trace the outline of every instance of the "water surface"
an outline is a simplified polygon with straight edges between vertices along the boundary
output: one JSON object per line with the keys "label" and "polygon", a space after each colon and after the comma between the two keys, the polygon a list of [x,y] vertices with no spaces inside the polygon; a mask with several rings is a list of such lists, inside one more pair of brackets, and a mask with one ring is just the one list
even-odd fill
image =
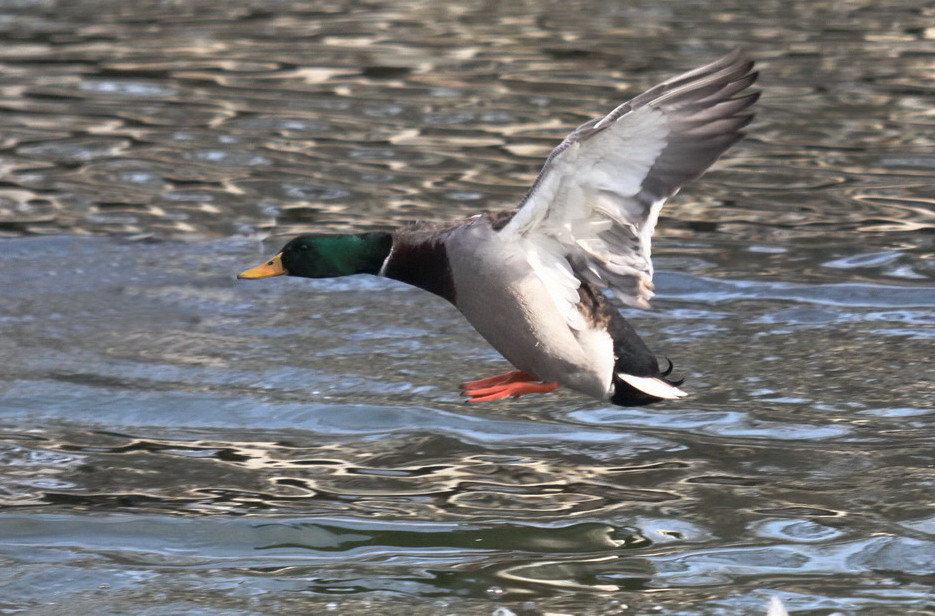
{"label": "water surface", "polygon": [[[0,264],[0,537],[2,614],[368,614],[758,614],[775,593],[798,615],[931,615],[935,550],[932,347],[935,318],[932,12],[913,3],[477,3],[138,2],[40,1],[8,3],[0,14],[1,109]],[[457,384],[508,368],[450,306],[426,293],[378,278],[237,282],[232,277],[300,230],[380,228],[419,218],[441,220],[512,205],[520,198],[547,152],[570,128],[679,70],[710,60],[740,43],[761,65],[763,98],[749,138],[666,207],[655,247],[658,295],[652,312],[626,311],[656,352],[673,360],[691,398],[638,410],[608,406],[568,392],[485,405],[466,405]]]}

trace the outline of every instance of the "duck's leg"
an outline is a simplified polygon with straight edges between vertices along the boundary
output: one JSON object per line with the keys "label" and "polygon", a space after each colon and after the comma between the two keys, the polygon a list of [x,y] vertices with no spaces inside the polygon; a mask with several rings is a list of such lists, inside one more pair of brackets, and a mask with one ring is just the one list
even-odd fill
{"label": "duck's leg", "polygon": [[466,382],[461,384],[461,389],[466,393],[474,389],[490,387],[497,385],[503,385],[518,382],[529,382],[538,380],[537,378],[522,371],[515,370],[496,376],[473,381]]}
{"label": "duck's leg", "polygon": [[503,399],[509,397],[517,397],[523,395],[534,393],[548,393],[558,388],[558,382],[544,383],[537,383],[522,381],[517,381],[506,384],[496,385],[489,387],[469,389],[464,390],[465,395],[470,397],[469,402],[486,402]]}

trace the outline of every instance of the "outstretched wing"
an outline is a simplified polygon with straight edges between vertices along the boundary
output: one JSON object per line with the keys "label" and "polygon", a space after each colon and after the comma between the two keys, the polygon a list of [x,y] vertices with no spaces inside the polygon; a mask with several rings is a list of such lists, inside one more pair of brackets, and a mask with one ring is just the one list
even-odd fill
{"label": "outstretched wing", "polygon": [[758,78],[752,63],[735,51],[714,62],[664,82],[614,109],[607,115],[582,124],[554,150],[512,220],[502,230],[524,244],[531,265],[547,286],[572,327],[582,326],[577,310],[579,277],[611,292],[618,305],[647,307],[652,294],[651,237],[664,201],[688,182],[700,176],[716,159],[745,134],[740,130],[752,120],[751,107],[760,93],[743,93]]}

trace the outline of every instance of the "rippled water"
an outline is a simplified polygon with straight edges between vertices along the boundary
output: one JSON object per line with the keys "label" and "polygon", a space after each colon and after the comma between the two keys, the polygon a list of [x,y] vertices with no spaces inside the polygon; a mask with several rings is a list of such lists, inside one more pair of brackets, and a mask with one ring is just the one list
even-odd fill
{"label": "rippled water", "polygon": [[[537,3],[133,2],[22,0],[0,6],[0,170],[0,289],[0,559],[0,614],[367,614],[763,614],[769,594],[780,595],[795,615],[934,614],[935,381],[931,364],[935,319],[935,30],[935,12],[910,2]],[[759,62],[763,97],[751,134],[714,170],[668,205],[656,237],[658,297],[651,312],[627,312],[659,355],[672,357],[692,396],[677,403],[634,409],[610,407],[567,392],[486,405],[463,404],[457,383],[503,371],[507,366],[445,303],[423,292],[371,277],[238,283],[231,277],[299,230],[379,227],[417,218],[446,219],[515,203],[550,149],[570,128],[674,72],[707,61],[739,43]]]}

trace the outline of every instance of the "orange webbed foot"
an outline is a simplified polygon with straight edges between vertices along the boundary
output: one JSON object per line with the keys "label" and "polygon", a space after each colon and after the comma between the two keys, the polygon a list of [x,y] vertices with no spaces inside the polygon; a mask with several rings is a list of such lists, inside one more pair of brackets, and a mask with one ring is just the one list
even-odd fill
{"label": "orange webbed foot", "polygon": [[[527,374],[520,372],[521,377],[515,377],[507,382],[504,378],[510,375],[503,375],[482,381],[488,381],[483,387],[465,387],[464,394],[470,397],[469,402],[486,402],[498,400],[510,397],[517,397],[528,394],[537,393],[550,393],[559,387],[558,382],[544,383],[529,382],[536,379]],[[497,378],[504,379],[499,381],[492,380]],[[480,381],[476,381],[472,383],[483,383]]]}
{"label": "orange webbed foot", "polygon": [[466,393],[472,390],[517,382],[527,382],[539,380],[537,378],[524,372],[516,370],[499,375],[474,381],[469,381],[461,384],[461,389]]}

